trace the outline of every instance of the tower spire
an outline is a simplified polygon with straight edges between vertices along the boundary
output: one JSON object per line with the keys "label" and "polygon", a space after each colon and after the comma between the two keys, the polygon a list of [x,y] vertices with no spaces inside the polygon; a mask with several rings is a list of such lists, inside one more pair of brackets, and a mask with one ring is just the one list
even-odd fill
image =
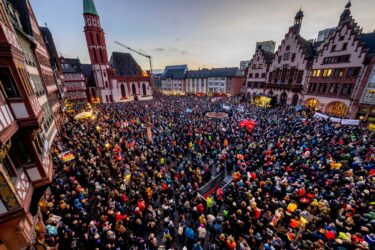
{"label": "tower spire", "polygon": [[342,24],[352,20],[352,18],[350,8],[352,5],[350,0],[349,0],[347,4],[346,3],[345,8],[342,14],[341,14],[338,26],[341,26]]}
{"label": "tower spire", "polygon": [[304,14],[302,10],[302,6],[299,11],[296,13],[294,25],[294,29],[295,29],[297,33],[300,33],[300,29],[301,29],[302,22],[304,15]]}
{"label": "tower spire", "polygon": [[83,14],[89,14],[98,15],[98,13],[95,5],[94,0],[83,0],[83,6],[84,10]]}

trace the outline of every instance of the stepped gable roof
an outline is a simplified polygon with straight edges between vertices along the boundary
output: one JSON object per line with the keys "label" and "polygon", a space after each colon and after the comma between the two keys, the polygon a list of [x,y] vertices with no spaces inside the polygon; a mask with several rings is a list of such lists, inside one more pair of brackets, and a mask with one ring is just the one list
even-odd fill
{"label": "stepped gable roof", "polygon": [[110,65],[114,70],[115,68],[115,75],[124,77],[129,76],[141,76],[142,74],[142,70],[141,68],[135,60],[130,53],[114,52],[113,51],[110,61]]}

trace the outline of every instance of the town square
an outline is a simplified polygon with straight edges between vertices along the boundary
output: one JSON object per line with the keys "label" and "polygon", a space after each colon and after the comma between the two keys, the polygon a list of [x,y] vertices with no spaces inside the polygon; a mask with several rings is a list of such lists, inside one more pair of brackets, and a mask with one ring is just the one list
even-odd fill
{"label": "town square", "polygon": [[[237,52],[235,44],[229,54],[223,48],[213,64],[210,58],[204,61],[203,49],[218,55],[220,50],[206,48],[205,41],[196,47],[191,39],[184,48],[186,38],[176,30],[165,31],[181,25],[181,20],[163,27],[155,24],[169,20],[164,11],[182,7],[178,15],[198,15],[213,4],[212,0],[202,0],[200,9],[195,1],[187,3],[157,0],[149,6],[158,18],[149,35],[141,27],[146,20],[134,19],[133,35],[139,34],[146,49],[140,49],[122,38],[118,27],[104,24],[122,18],[114,13],[130,13],[137,4],[130,2],[90,0],[44,3],[38,0],[0,0],[0,250],[43,249],[178,250],[286,250],[309,249],[375,250],[375,42],[374,19],[364,7],[373,8],[375,3],[367,0],[359,1],[334,0],[335,10],[326,10],[336,21],[319,28],[318,37],[305,39],[305,15],[319,19],[315,3],[294,0],[282,1],[218,1],[214,8],[241,9],[244,5],[259,8],[259,16],[268,3],[283,7],[277,12],[273,12],[272,27],[283,34],[277,42],[263,37],[260,31],[251,51],[247,49],[237,67],[229,64]],[[67,10],[74,5],[81,14],[65,13],[65,18],[80,18],[78,33],[67,34],[70,46],[57,31],[60,27],[63,4]],[[158,32],[172,32],[171,41],[159,46]],[[222,21],[220,29],[236,22],[234,18]],[[250,29],[271,29],[265,21]],[[207,16],[196,30],[202,29],[206,21],[218,17]],[[275,19],[286,19],[287,26],[280,26]],[[287,8],[293,10],[293,16],[283,15]],[[211,28],[202,37],[215,36]],[[76,34],[84,43],[74,44]],[[216,41],[224,48],[228,41]],[[146,47],[147,43],[155,44],[154,49]],[[357,15],[365,24],[357,23]],[[50,22],[41,27],[41,20]]]}

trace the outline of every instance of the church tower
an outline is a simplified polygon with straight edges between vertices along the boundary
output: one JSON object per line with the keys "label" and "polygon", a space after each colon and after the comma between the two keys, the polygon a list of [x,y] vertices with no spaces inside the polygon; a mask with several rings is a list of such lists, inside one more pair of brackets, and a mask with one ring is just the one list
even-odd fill
{"label": "church tower", "polygon": [[112,102],[113,98],[111,92],[111,83],[109,74],[109,63],[106,45],[104,32],[101,26],[100,19],[95,5],[94,0],[83,0],[83,12],[85,24],[84,30],[87,44],[96,84],[96,88],[95,93],[92,95],[100,98],[102,103]]}
{"label": "church tower", "polygon": [[295,18],[294,27],[295,31],[299,34],[301,29],[302,22],[304,15],[303,11],[300,9],[296,14]]}

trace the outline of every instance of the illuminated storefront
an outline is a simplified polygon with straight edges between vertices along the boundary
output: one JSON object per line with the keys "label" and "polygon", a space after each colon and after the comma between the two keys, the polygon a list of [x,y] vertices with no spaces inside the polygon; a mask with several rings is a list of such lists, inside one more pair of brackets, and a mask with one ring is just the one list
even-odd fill
{"label": "illuminated storefront", "polygon": [[325,111],[326,111],[326,113],[332,116],[339,117],[345,117],[347,113],[348,109],[348,108],[344,103],[340,102],[333,102],[329,104],[328,104]]}
{"label": "illuminated storefront", "polygon": [[311,98],[305,101],[305,107],[306,107],[313,110],[318,110],[319,105],[319,101],[318,100],[314,98]]}
{"label": "illuminated storefront", "polygon": [[255,105],[261,107],[270,107],[271,99],[270,97],[264,96],[256,96],[255,99]]}

